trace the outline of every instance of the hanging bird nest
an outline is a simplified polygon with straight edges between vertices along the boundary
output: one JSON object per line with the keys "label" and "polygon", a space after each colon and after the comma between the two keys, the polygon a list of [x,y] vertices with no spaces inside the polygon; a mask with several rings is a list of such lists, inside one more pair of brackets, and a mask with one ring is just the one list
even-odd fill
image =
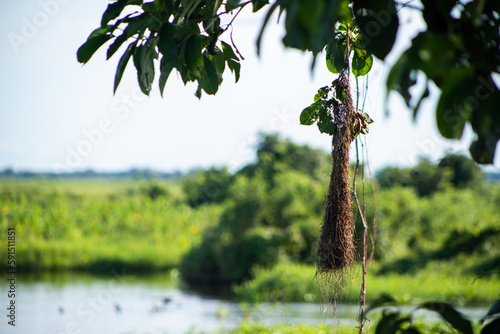
{"label": "hanging bird nest", "polygon": [[330,112],[334,126],[332,142],[332,169],[329,188],[325,203],[325,211],[318,243],[316,258],[318,274],[332,274],[350,267],[355,263],[356,255],[354,240],[354,220],[351,202],[351,188],[349,184],[349,150],[352,139],[351,127],[356,124],[355,119],[356,112],[353,107],[348,78],[342,73],[335,84],[341,86],[336,88],[337,93],[339,87],[343,93],[343,102],[334,97],[331,101]]}

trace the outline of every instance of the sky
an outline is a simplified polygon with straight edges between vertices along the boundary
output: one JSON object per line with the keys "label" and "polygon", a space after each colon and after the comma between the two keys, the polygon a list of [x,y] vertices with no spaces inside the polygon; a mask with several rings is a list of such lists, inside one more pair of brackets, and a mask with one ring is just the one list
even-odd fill
{"label": "sky", "polygon": [[[320,134],[316,126],[301,126],[298,121],[301,110],[310,104],[317,89],[330,83],[336,77],[325,68],[324,55],[319,55],[315,69],[311,72],[312,55],[283,47],[281,41],[284,33],[281,25],[271,21],[266,31],[260,57],[256,55],[255,42],[263,17],[250,11],[242,12],[233,25],[233,38],[243,57],[240,81],[236,85],[229,69],[224,74],[224,81],[216,96],[203,95],[200,101],[195,96],[196,84],[183,85],[179,75],[171,75],[161,99],[156,80],[149,98],[141,94],[132,62],[128,66],[117,92],[113,95],[114,74],[122,48],[109,61],[105,61],[105,48],[99,50],[89,62],[82,66],[76,59],[76,51],[98,25],[108,2],[100,0],[28,0],[6,2],[0,15],[0,169],[63,172],[91,169],[99,171],[118,171],[134,168],[149,168],[161,171],[187,171],[196,167],[227,166],[234,171],[255,159],[255,148],[259,133],[277,133],[298,143],[330,151],[331,139],[327,134]],[[439,94],[437,88],[431,89],[431,98],[424,102],[415,121],[401,97],[393,93],[386,99],[385,78],[391,65],[408,46],[413,35],[426,28],[418,12],[410,10],[401,15],[402,27],[398,33],[397,42],[386,62],[376,61],[368,77],[368,93],[364,110],[375,120],[363,141],[370,167],[375,171],[385,166],[414,166],[420,156],[427,156],[436,162],[446,152],[468,154],[468,146],[473,137],[472,131],[466,130],[462,140],[444,140],[437,132],[434,112]],[[493,170],[500,170],[500,161],[498,153]],[[230,42],[227,31],[221,39]],[[365,79],[360,79],[361,86],[365,86]]]}

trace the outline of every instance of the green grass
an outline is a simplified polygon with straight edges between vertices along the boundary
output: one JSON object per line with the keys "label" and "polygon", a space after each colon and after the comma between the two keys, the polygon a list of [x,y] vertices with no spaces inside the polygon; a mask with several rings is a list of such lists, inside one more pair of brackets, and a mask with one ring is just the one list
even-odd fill
{"label": "green grass", "polygon": [[[500,281],[498,273],[475,280],[476,276],[460,275],[454,276],[447,273],[452,269],[452,265],[444,263],[440,265],[436,264],[414,274],[399,275],[394,273],[386,275],[375,275],[371,270],[367,276],[367,303],[384,293],[392,295],[400,304],[414,304],[430,300],[443,300],[451,302],[456,305],[475,304],[488,304],[499,298],[500,290]],[[270,269],[258,269],[254,271],[254,279],[233,288],[239,298],[256,302],[270,301],[275,302],[323,302],[317,279],[315,278],[316,270],[314,266],[281,263]],[[349,283],[343,286],[343,290],[335,290],[341,300],[352,303],[357,303],[359,299],[360,285],[360,279],[359,270],[354,269],[345,280]]]}
{"label": "green grass", "polygon": [[[33,181],[7,182],[3,181],[0,193],[0,225],[3,231],[10,227],[16,227],[16,239],[17,264],[20,270],[30,271],[45,270],[70,270],[75,269],[97,272],[109,271],[109,268],[126,266],[132,270],[146,272],[177,267],[184,254],[194,245],[200,242],[203,231],[217,222],[223,207],[219,205],[207,206],[193,209],[183,202],[177,184],[164,184],[168,195],[152,201],[144,192],[144,184],[140,182],[118,181],[93,181],[89,183],[78,181]],[[1,238],[0,243],[0,258],[6,258],[6,238]],[[1,263],[0,268],[4,268],[7,263]]]}
{"label": "green grass", "polygon": [[[359,329],[354,326],[348,326],[337,323],[333,325],[322,325],[314,326],[302,324],[288,324],[266,325],[258,322],[244,321],[239,326],[232,330],[222,330],[213,332],[211,333],[228,334],[355,334],[359,333]],[[419,329],[421,333],[434,333],[438,334],[447,333],[460,333],[444,322],[430,323],[423,321],[415,321],[414,326]],[[364,333],[375,333],[377,321],[374,321],[370,323],[366,323]],[[192,334],[199,333],[195,331],[193,332],[187,332]],[[476,333],[480,333],[478,329]],[[198,332],[201,333],[207,333],[205,332]]]}
{"label": "green grass", "polygon": [[234,334],[308,334],[333,334],[337,333],[346,334],[353,334],[358,332],[355,328],[346,326],[329,326],[325,325],[313,326],[301,324],[284,324],[269,326],[259,323],[245,321],[235,329],[227,333]]}

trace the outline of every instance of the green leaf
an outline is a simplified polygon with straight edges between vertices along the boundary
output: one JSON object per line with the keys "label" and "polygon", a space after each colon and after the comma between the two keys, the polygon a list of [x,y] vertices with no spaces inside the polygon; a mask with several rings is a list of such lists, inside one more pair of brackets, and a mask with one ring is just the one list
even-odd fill
{"label": "green leaf", "polygon": [[441,88],[442,93],[437,106],[436,113],[437,125],[440,132],[443,137],[453,139],[460,139],[462,135],[465,124],[471,117],[474,106],[472,105],[477,84],[473,74],[469,69],[462,68],[458,68],[449,72]]}
{"label": "green leaf", "polygon": [[458,311],[454,308],[448,303],[440,301],[436,301],[434,302],[429,302],[422,304],[418,307],[436,312],[445,320],[455,329],[460,332],[466,334],[473,334],[473,329],[471,321],[467,319]]}
{"label": "green leaf", "polygon": [[219,81],[222,82],[222,76],[225,69],[225,58],[223,52],[218,49],[219,48],[215,48],[215,54],[209,56],[211,60],[214,64],[218,75]]}
{"label": "green leaf", "polygon": [[99,28],[93,31],[85,43],[78,49],[77,54],[77,58],[79,62],[84,64],[88,62],[95,52],[104,44],[113,37],[109,32],[111,26],[108,26],[104,28]]}
{"label": "green leaf", "polygon": [[203,67],[201,71],[201,79],[199,82],[202,89],[208,94],[214,95],[217,92],[219,84],[218,74],[207,53],[203,53]]}
{"label": "green leaf", "polygon": [[500,318],[497,318],[482,328],[484,329],[481,330],[481,334],[499,334],[500,332]]}
{"label": "green leaf", "polygon": [[345,47],[341,45],[338,40],[332,40],[327,44],[326,49],[326,61],[327,67],[329,71],[335,74],[341,73],[344,70],[348,68],[348,64],[346,60]]}
{"label": "green leaf", "polygon": [[298,12],[299,18],[302,24],[307,30],[311,31],[319,31],[321,22],[321,17],[324,12],[325,8],[325,1],[321,0],[298,0]]}
{"label": "green leaf", "polygon": [[357,77],[366,75],[371,70],[373,63],[373,59],[372,55],[365,53],[364,55],[360,55],[360,53],[356,52],[355,52],[353,57],[351,69],[352,69],[352,73]]}
{"label": "green leaf", "polygon": [[[477,83],[475,92],[478,92],[475,96],[477,105],[470,120],[473,130],[477,135],[477,140],[471,144],[470,151],[472,156],[476,162],[483,164],[489,164],[493,163],[495,156],[497,144],[500,139],[500,113],[498,113],[498,107],[500,104],[500,92],[493,82],[487,83],[485,78],[479,77]],[[490,90],[492,94],[485,94],[486,89]]]}
{"label": "green leaf", "polygon": [[152,14],[156,16],[158,16],[160,13],[158,7],[155,3],[156,2],[144,2],[142,5],[142,10],[143,8],[144,12]]}
{"label": "green leaf", "polygon": [[154,60],[158,56],[155,50],[156,45],[156,41],[152,38],[145,44],[141,45],[137,47],[133,55],[134,63],[138,73],[138,80],[141,91],[146,95],[149,95],[152,85],[154,78]]}
{"label": "green leaf", "polygon": [[314,97],[314,101],[317,102],[321,100],[326,100],[328,97],[328,93],[330,92],[330,88],[328,86],[324,86],[319,89],[317,93]]}
{"label": "green leaf", "polygon": [[228,12],[236,8],[240,5],[241,0],[227,0],[225,7],[226,11]]}
{"label": "green leaf", "polygon": [[374,122],[367,113],[360,111],[364,118],[366,123],[368,124],[372,124]]}
{"label": "green leaf", "polygon": [[401,317],[401,314],[398,312],[388,312],[384,309],[383,315],[376,327],[375,334],[397,334],[400,329],[402,324],[406,322],[411,322],[411,317]]}
{"label": "green leaf", "polygon": [[184,58],[186,65],[191,77],[197,78],[201,77],[200,69],[203,64],[201,39],[198,34],[192,34],[186,42],[184,50]]}
{"label": "green leaf", "polygon": [[166,56],[163,56],[160,63],[160,76],[159,83],[160,93],[163,98],[163,94],[164,88],[170,74],[174,67],[172,65],[168,60]]}
{"label": "green leaf", "polygon": [[387,78],[386,84],[387,90],[387,95],[393,90],[397,91],[404,99],[407,105],[410,106],[411,96],[409,90],[412,86],[416,84],[415,71],[409,66],[408,53],[404,53],[396,63],[391,69]]}
{"label": "green leaf", "polygon": [[227,62],[228,66],[235,76],[235,81],[236,83],[239,81],[240,75],[240,70],[241,66],[240,63],[233,60],[228,60]]}
{"label": "green leaf", "polygon": [[416,116],[423,100],[427,98],[429,95],[429,81],[427,80],[426,82],[426,86],[424,91],[416,104],[413,108],[413,116],[415,120],[416,118]]}
{"label": "green leaf", "polygon": [[353,9],[365,49],[370,53],[383,60],[391,50],[396,38],[397,32],[399,25],[399,21],[396,10],[396,5],[394,0],[358,0],[353,2]]}
{"label": "green leaf", "polygon": [[176,29],[174,25],[169,23],[164,23],[159,33],[159,37],[158,48],[160,52],[167,58],[169,63],[180,70],[181,64],[179,57],[180,42],[182,41],[185,35],[181,29]]}
{"label": "green leaf", "polygon": [[500,314],[500,300],[497,300],[492,306],[487,313],[480,321],[481,325],[487,318],[494,316],[498,314]]}
{"label": "green leaf", "polygon": [[111,58],[114,54],[124,42],[134,35],[139,33],[140,34],[144,32],[148,25],[152,21],[150,17],[144,14],[139,16],[129,19],[127,23],[128,23],[127,27],[123,31],[123,32],[120,36],[116,37],[115,41],[110,45],[107,51],[107,59]]}
{"label": "green leaf", "polygon": [[117,0],[119,1],[109,4],[107,8],[103,14],[101,21],[101,27],[105,27],[109,22],[110,21],[116,19],[127,5],[141,5],[143,1],[139,0]]}
{"label": "green leaf", "polygon": [[[321,133],[325,133],[331,135],[333,135],[335,128],[335,124],[333,124],[331,115],[330,114],[327,110],[328,106],[326,102],[321,104],[321,108],[318,108],[318,119],[317,124],[318,128]],[[320,103],[322,102],[318,102],[316,103]]]}
{"label": "green leaf", "polygon": [[195,10],[200,7],[200,4],[204,1],[202,0],[193,0],[189,1],[183,1],[183,6],[181,7],[181,11],[179,16],[178,17],[185,21],[189,20],[189,19],[193,13],[194,15]]}
{"label": "green leaf", "polygon": [[231,46],[228,44],[222,41],[221,40],[222,49],[226,60],[234,59],[235,60],[239,61],[239,59],[234,52]]}
{"label": "green leaf", "polygon": [[469,151],[472,157],[477,163],[482,164],[492,164],[494,160],[496,148],[496,144],[498,140],[498,136],[495,136],[491,139],[487,137],[483,136],[478,136],[478,138],[472,142],[469,148]]}
{"label": "green leaf", "polygon": [[269,1],[267,0],[252,0],[253,10],[254,14],[256,12],[269,3]]}
{"label": "green leaf", "polygon": [[321,106],[322,105],[317,102],[314,103],[309,106],[304,109],[303,109],[300,115],[300,124],[303,125],[311,125],[315,123],[318,119],[318,112]]}
{"label": "green leaf", "polygon": [[[257,55],[260,55],[260,48],[264,31],[266,27],[268,22],[274,11],[278,6],[278,2],[274,2],[271,6],[266,14],[264,21],[259,33],[258,37],[256,41],[257,53]],[[254,8],[254,12],[256,11],[255,8],[255,3],[253,4]]]}
{"label": "green leaf", "polygon": [[334,85],[335,97],[336,98],[341,102],[344,103],[346,97],[346,93],[343,88],[342,86],[337,84],[338,85]]}
{"label": "green leaf", "polygon": [[131,43],[126,50],[120,59],[119,63],[118,63],[116,72],[115,76],[114,87],[113,93],[116,93],[117,88],[121,80],[124,71],[130,58],[134,53],[136,48],[136,44],[135,43]]}
{"label": "green leaf", "polygon": [[391,296],[387,294],[382,294],[376,299],[366,308],[365,313],[366,314],[373,310],[382,306],[389,305],[393,305],[397,303],[395,299]]}

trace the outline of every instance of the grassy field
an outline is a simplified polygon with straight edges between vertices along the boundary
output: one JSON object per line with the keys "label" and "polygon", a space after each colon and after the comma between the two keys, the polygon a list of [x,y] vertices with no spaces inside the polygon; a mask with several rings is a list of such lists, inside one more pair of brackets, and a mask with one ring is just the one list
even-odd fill
{"label": "grassy field", "polygon": [[[178,268],[185,254],[202,242],[204,233],[216,227],[228,206],[227,202],[205,204],[194,208],[188,205],[180,182],[159,182],[92,180],[88,181],[70,180],[0,180],[0,224],[2,232],[13,226],[16,230],[16,254],[18,267],[21,271],[32,272],[77,270],[93,273],[110,273],[111,269],[127,268],[129,272],[147,273]],[[500,221],[498,210],[500,203],[500,187],[491,185],[480,189],[450,190],[422,199],[409,189],[395,188],[378,192],[378,232],[375,259],[370,268],[367,288],[369,301],[383,293],[391,293],[399,302],[412,304],[431,299],[443,299],[459,305],[490,303],[500,297],[500,275],[490,268],[498,268],[499,257]],[[252,268],[251,279],[233,287],[236,297],[247,301],[277,301],[322,302],[312,261],[302,263],[278,256],[279,262],[273,266]],[[359,269],[353,269],[349,282],[340,293],[346,301],[357,302],[360,282]],[[0,240],[0,258],[6,258],[6,237]],[[260,232],[266,241],[266,228],[260,228]],[[159,194],[152,196],[155,187],[162,190]],[[0,269],[5,270],[6,264],[4,260],[0,265]],[[276,235],[280,238],[279,229],[274,228]],[[372,204],[367,201],[368,213]],[[481,273],[487,274],[476,280]],[[304,224],[302,217],[298,222]]]}
{"label": "grassy field", "polygon": [[[66,270],[83,270],[102,273],[109,272],[110,268],[126,266],[132,271],[146,272],[177,267],[184,253],[200,240],[204,230],[218,220],[222,207],[215,205],[193,209],[183,202],[178,186],[170,183],[161,185],[169,191],[163,196],[153,200],[147,195],[148,185],[140,182],[95,180],[90,182],[76,181],[2,181],[0,194],[1,224],[2,230],[6,230],[8,226],[16,228],[16,250],[18,258],[17,263],[21,271]],[[5,258],[6,240],[0,240],[0,257]],[[0,267],[5,268],[6,263],[1,263]]]}

